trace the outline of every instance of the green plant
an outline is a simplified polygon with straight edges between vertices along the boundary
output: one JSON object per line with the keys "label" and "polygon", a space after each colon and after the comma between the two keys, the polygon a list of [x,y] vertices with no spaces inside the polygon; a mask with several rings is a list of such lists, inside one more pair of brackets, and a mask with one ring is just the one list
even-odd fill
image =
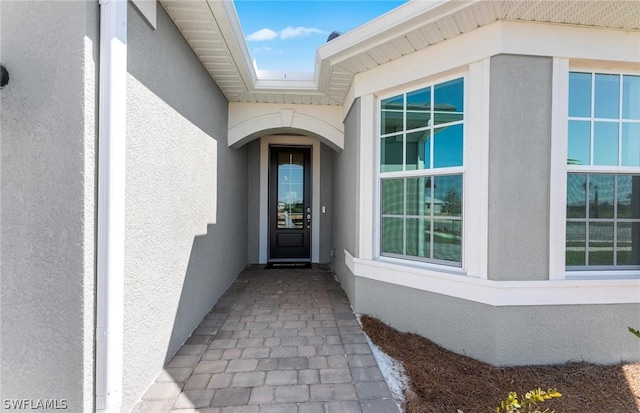
{"label": "green plant", "polygon": [[495,413],[554,413],[547,409],[542,411],[535,407],[538,404],[554,398],[558,398],[563,395],[555,389],[551,389],[544,391],[539,388],[538,389],[527,392],[521,400],[519,398],[517,392],[510,392],[507,398],[501,401],[501,405],[495,408]]}
{"label": "green plant", "polygon": [[639,338],[640,338],[640,331],[638,330],[633,329],[632,327],[628,327],[628,329],[631,333],[635,335]]}

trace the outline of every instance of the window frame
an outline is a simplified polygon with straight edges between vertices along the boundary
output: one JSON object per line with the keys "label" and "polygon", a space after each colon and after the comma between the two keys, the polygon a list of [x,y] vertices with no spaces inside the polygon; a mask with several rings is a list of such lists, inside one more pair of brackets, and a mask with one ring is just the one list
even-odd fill
{"label": "window frame", "polygon": [[[466,220],[466,214],[468,170],[467,166],[468,156],[469,90],[469,73],[465,71],[457,71],[444,76],[440,76],[424,81],[405,86],[375,95],[375,109],[374,178],[374,217],[375,221],[374,254],[375,259],[386,261],[397,264],[415,266],[419,268],[428,268],[438,271],[460,274],[466,273],[466,243],[468,238]],[[432,178],[448,175],[460,175],[462,183],[462,206],[459,219],[461,223],[461,245],[460,262],[389,253],[382,253],[382,179],[419,178]],[[462,120],[451,122],[446,126],[462,125],[462,166],[433,168],[433,138],[430,143],[430,169],[407,170],[387,172],[381,172],[381,152],[383,136],[392,136],[394,133],[382,134],[382,102],[386,99],[400,95],[403,95],[403,115],[406,110],[406,95],[431,86],[431,98],[433,102],[435,87],[460,78],[463,82],[463,103]],[[437,129],[439,125],[434,125],[412,129],[408,133]],[[406,168],[406,138],[403,142],[403,169]],[[406,224],[403,224],[403,250],[406,250]],[[406,208],[402,215],[396,215],[406,221],[407,217]],[[429,222],[437,221],[439,217],[431,214]],[[405,123],[402,130],[395,133],[402,134],[407,134]],[[406,187],[403,193],[406,201]],[[442,216],[443,220],[450,219],[446,216]]]}
{"label": "window frame", "polygon": [[[550,280],[575,279],[631,279],[640,278],[640,269],[633,266],[566,266],[567,182],[568,174],[611,175],[640,175],[640,166],[567,165],[569,120],[586,120],[587,118],[569,117],[569,75],[574,72],[592,74],[592,94],[591,111],[589,119],[592,123],[591,127],[593,132],[593,122],[601,120],[594,116],[593,105],[595,74],[613,74],[621,76],[620,86],[622,89],[622,75],[640,75],[640,70],[635,70],[627,65],[608,62],[607,68],[581,64],[566,58],[554,58],[553,69],[551,181],[550,186]],[[622,94],[619,94],[620,105],[617,123],[619,127],[619,144],[622,124]],[[592,155],[593,149],[590,145],[590,164],[593,159]],[[624,122],[639,123],[635,120],[624,120]],[[621,147],[618,148],[619,164]],[[593,133],[590,134],[591,144],[593,141]],[[588,217],[584,220],[589,221]]]}

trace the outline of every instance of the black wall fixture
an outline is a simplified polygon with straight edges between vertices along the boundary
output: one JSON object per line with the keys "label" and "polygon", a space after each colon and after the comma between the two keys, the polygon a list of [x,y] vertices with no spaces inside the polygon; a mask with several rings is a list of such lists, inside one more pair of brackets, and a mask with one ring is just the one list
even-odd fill
{"label": "black wall fixture", "polygon": [[9,73],[6,68],[2,65],[0,65],[1,76],[0,83],[0,88],[1,88],[7,85],[9,81]]}

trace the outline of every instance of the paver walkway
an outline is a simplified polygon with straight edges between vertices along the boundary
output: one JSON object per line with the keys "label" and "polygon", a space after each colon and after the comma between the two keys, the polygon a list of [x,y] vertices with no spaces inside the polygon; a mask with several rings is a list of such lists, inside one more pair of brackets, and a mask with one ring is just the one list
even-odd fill
{"label": "paver walkway", "polygon": [[134,412],[209,413],[225,412],[244,413],[280,412],[307,413],[359,412],[394,413],[398,410],[344,293],[328,267],[318,266],[311,269],[265,269],[261,266],[252,266],[244,270],[170,362],[134,408]]}

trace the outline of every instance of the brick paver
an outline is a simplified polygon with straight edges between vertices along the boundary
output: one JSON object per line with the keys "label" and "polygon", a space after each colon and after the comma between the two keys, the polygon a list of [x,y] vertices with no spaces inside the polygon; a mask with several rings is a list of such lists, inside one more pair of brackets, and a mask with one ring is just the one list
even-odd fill
{"label": "brick paver", "polygon": [[392,413],[398,410],[345,295],[328,266],[315,266],[311,269],[265,269],[254,264],[243,271],[165,368],[132,411],[162,413],[195,412],[206,413],[230,412],[239,413],[283,412],[302,413],[329,413],[333,412],[362,413],[371,412]]}

